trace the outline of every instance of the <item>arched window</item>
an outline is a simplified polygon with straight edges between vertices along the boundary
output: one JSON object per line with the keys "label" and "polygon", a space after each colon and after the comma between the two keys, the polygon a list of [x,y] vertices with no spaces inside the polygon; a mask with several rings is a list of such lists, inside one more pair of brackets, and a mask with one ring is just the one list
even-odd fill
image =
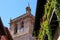
{"label": "arched window", "polygon": [[21,28],[24,28],[24,22],[22,20],[21,24]]}
{"label": "arched window", "polygon": [[15,24],[14,30],[14,34],[18,33],[17,32],[18,27],[17,26],[19,25]]}
{"label": "arched window", "polygon": [[24,30],[24,22],[22,21],[21,23],[20,32],[23,32]]}

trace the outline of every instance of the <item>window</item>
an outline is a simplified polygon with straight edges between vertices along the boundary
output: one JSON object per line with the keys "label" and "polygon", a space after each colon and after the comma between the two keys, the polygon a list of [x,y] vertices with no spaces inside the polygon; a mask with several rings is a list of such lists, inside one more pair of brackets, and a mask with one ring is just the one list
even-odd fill
{"label": "window", "polygon": [[21,24],[21,28],[25,27],[24,26],[24,22],[22,20]]}
{"label": "window", "polygon": [[18,33],[17,32],[17,24],[15,24],[14,30],[14,34]]}
{"label": "window", "polygon": [[24,30],[24,22],[22,21],[21,23],[20,32],[23,32]]}

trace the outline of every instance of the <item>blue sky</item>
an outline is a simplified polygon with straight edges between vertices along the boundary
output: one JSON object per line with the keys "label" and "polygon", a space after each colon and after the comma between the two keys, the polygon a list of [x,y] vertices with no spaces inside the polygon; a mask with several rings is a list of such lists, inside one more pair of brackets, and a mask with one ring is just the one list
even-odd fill
{"label": "blue sky", "polygon": [[36,11],[36,6],[37,0],[0,0],[0,16],[2,19],[4,26],[8,27],[9,29],[10,25],[9,27],[10,18],[13,19],[24,14],[25,12],[26,14],[26,7],[28,6],[28,2],[30,6],[32,11],[31,12],[34,16]]}

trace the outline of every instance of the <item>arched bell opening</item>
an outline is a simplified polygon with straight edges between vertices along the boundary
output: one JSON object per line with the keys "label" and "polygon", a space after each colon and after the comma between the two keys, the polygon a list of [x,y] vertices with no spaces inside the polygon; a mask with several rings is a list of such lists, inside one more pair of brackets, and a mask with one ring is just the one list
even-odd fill
{"label": "arched bell opening", "polygon": [[59,25],[58,20],[57,22],[57,17],[55,13],[54,11],[54,13],[51,20],[50,25],[50,26],[52,30],[52,37],[54,37],[56,31]]}

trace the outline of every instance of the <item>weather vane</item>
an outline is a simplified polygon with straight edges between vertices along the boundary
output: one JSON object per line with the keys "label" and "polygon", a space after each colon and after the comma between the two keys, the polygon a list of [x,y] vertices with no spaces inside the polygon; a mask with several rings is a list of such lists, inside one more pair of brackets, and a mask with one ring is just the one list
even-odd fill
{"label": "weather vane", "polygon": [[30,0],[28,1],[28,5],[30,8],[30,3],[29,5]]}

